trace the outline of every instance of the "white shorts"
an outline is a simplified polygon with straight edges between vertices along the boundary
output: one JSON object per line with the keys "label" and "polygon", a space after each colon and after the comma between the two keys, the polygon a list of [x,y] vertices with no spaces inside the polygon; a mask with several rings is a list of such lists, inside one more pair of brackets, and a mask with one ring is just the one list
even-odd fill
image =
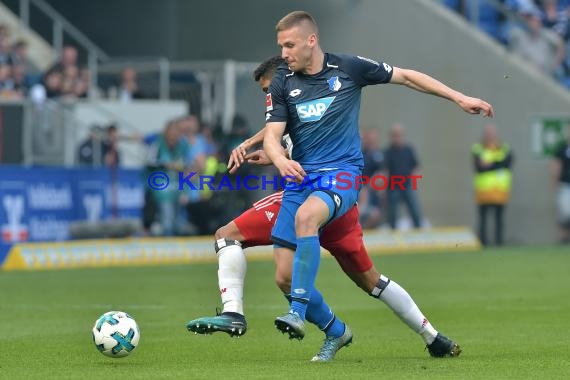
{"label": "white shorts", "polygon": [[564,225],[570,225],[570,183],[561,183],[559,188],[557,201],[558,201],[559,222]]}

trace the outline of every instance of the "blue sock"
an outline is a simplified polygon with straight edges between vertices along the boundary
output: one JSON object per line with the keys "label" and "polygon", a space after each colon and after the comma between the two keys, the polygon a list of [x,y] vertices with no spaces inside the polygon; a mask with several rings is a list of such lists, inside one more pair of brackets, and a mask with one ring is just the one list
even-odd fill
{"label": "blue sock", "polygon": [[297,238],[297,249],[294,258],[292,272],[291,297],[292,295],[291,312],[296,312],[304,321],[308,303],[311,297],[311,292],[313,288],[320,262],[320,244],[318,236],[313,236]]}
{"label": "blue sock", "polygon": [[316,325],[320,329],[325,332],[327,336],[340,337],[344,332],[344,324],[340,319],[335,317],[335,315],[324,300],[321,293],[315,288],[313,288],[306,312],[306,320]]}
{"label": "blue sock", "polygon": [[[318,325],[317,321],[313,318],[312,317],[311,310],[315,308],[313,307],[311,307],[311,303],[309,303],[305,317],[307,321],[318,326]],[[292,299],[290,294],[284,294],[284,296],[287,300],[290,307],[291,305]]]}

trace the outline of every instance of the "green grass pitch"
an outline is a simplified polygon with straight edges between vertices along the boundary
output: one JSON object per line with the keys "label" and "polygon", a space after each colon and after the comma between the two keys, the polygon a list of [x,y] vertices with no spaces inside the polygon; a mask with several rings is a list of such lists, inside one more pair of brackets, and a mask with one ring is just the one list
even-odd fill
{"label": "green grass pitch", "polygon": [[[570,370],[570,249],[554,248],[515,248],[466,253],[399,255],[373,257],[377,267],[408,290],[436,328],[459,342],[464,350],[458,359],[431,359],[420,338],[411,332],[380,302],[366,295],[349,281],[332,259],[322,259],[318,285],[331,306],[354,330],[354,344],[338,353],[334,362],[326,364],[308,362],[321,345],[322,333],[312,326],[303,342],[290,341],[273,327],[273,318],[287,311],[286,302],[273,282],[274,265],[270,262],[249,262],[246,286],[246,313],[250,331],[238,340],[221,333],[208,336],[189,334],[184,327],[187,320],[214,313],[219,300],[215,265],[140,267],[36,272],[0,272],[0,378],[77,379],[157,379],[161,378],[202,379],[234,378],[253,379],[373,379],[415,378],[446,379],[569,378]],[[91,327],[97,317],[104,312],[117,309],[130,313],[141,327],[141,341],[135,352],[126,359],[106,358],[96,350],[91,339]]]}

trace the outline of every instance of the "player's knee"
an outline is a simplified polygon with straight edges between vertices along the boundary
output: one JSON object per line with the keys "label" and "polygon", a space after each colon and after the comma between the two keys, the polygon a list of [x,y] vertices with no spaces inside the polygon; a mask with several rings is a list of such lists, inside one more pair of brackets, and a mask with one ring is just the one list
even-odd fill
{"label": "player's knee", "polygon": [[216,240],[221,239],[227,237],[227,229],[228,229],[227,225],[226,225],[217,229],[214,235]]}
{"label": "player's knee", "polygon": [[217,229],[214,235],[216,240],[221,239],[229,239],[241,241],[241,237],[242,237],[238,230],[236,225],[233,223],[229,223]]}
{"label": "player's knee", "polygon": [[306,235],[310,235],[317,234],[320,225],[321,219],[318,214],[314,212],[315,211],[308,207],[300,207],[295,216],[295,226],[297,234],[302,236]]}

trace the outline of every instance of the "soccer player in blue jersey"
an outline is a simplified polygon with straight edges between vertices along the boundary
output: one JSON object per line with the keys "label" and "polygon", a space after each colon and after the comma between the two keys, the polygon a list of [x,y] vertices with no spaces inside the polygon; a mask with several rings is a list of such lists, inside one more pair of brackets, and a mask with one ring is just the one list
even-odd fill
{"label": "soccer player in blue jersey", "polygon": [[[223,309],[219,315],[194,319],[187,324],[188,330],[200,334],[209,334],[217,332],[224,332],[232,336],[239,336],[245,334],[247,326],[243,308],[243,289],[247,265],[243,248],[252,246],[272,244],[270,237],[275,220],[273,216],[279,214],[283,194],[282,190],[258,201],[248,210],[216,232],[216,248],[219,264],[218,277]],[[362,239],[362,228],[359,222],[358,207],[354,206],[346,213],[325,226],[320,236],[321,245],[333,255],[343,270],[360,288],[373,297],[387,304],[401,320],[423,339],[431,356],[436,357],[457,357],[461,351],[459,345],[438,332],[423,314],[409,295],[395,283],[390,284],[389,280],[379,274],[369,256]],[[336,318],[321,297],[313,291],[307,311],[307,320],[322,328],[326,336],[321,349],[310,361],[325,362],[332,361],[338,350],[349,343],[351,334],[340,319]],[[229,165],[235,164],[230,173],[247,160],[255,164],[271,164],[262,150],[247,154],[246,147],[251,147],[263,141],[263,130],[232,151]],[[275,257],[276,271],[276,282],[287,298],[290,293],[291,270],[294,254],[290,252]],[[278,56],[267,59],[255,71],[254,77],[263,91],[267,93],[272,78],[278,67],[284,64],[283,58]]]}
{"label": "soccer player in blue jersey", "polygon": [[[324,53],[319,45],[317,24],[311,15],[301,10],[285,15],[277,24],[277,41],[288,67],[278,71],[273,78],[267,96],[266,130],[263,148],[282,176],[293,181],[285,189],[281,208],[272,233],[276,255],[295,251],[291,290],[292,303],[289,312],[275,319],[276,328],[292,337],[302,339],[305,334],[304,322],[308,303],[312,294],[320,260],[319,233],[322,226],[344,214],[356,201],[359,189],[355,186],[341,186],[336,180],[338,173],[355,177],[361,174],[363,163],[358,126],[361,89],[367,85],[390,83],[404,85],[413,89],[442,97],[454,102],[467,113],[493,117],[493,107],[481,99],[469,97],[420,72],[395,67],[363,57]],[[385,301],[388,305],[413,301],[407,292],[393,281],[381,276],[373,293],[390,295],[390,299]],[[294,148],[290,159],[282,153],[281,138],[286,129],[292,140]],[[336,338],[335,346],[340,349],[348,339],[346,331]],[[417,315],[410,315],[406,318],[415,319]]]}

